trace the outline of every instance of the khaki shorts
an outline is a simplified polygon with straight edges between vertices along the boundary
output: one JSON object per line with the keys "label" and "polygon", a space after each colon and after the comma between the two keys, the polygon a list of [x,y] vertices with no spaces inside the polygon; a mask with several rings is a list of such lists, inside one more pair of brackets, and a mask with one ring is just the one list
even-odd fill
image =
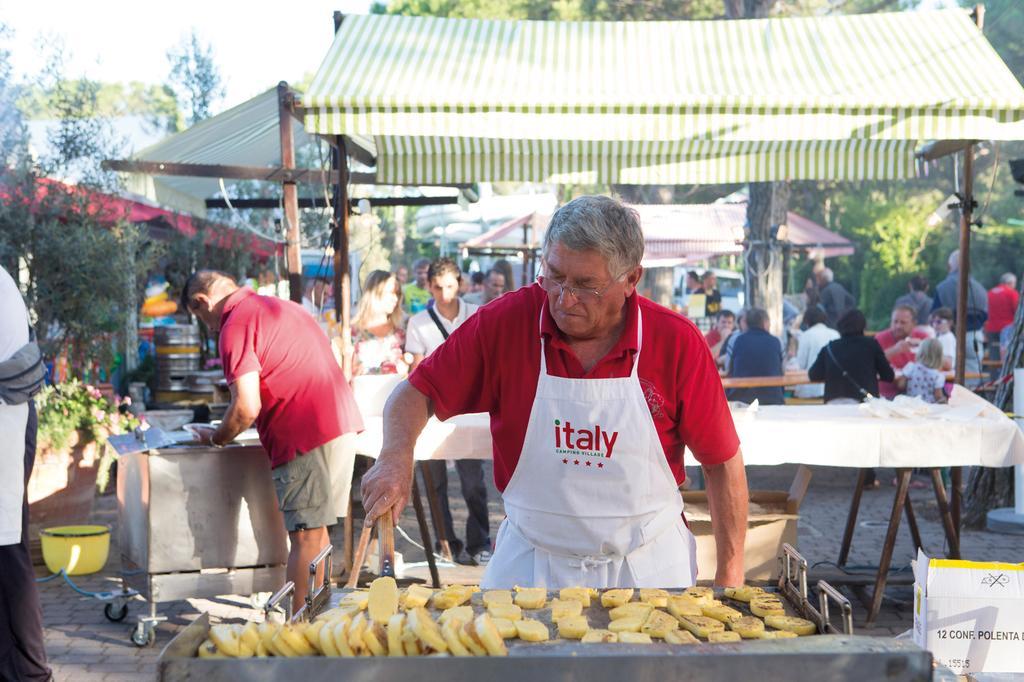
{"label": "khaki shorts", "polygon": [[280,509],[283,513],[286,529],[290,532],[334,525],[347,508],[350,493],[354,455],[354,434],[346,434],[298,456],[293,460],[272,470],[272,475]]}

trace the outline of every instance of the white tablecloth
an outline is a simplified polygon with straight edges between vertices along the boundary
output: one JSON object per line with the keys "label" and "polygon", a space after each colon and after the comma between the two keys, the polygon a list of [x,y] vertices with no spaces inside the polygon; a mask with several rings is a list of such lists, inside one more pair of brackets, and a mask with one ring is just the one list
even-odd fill
{"label": "white tablecloth", "polygon": [[[1024,463],[1024,437],[1017,425],[991,405],[967,391],[957,389],[949,407],[934,406],[929,417],[885,419],[871,416],[858,405],[765,406],[755,412],[735,411],[734,418],[747,465],[772,465],[790,463],[861,468],[866,467],[936,467],[977,465],[991,467],[1001,467]],[[488,414],[470,414],[455,417],[445,423],[432,418],[418,440],[414,455],[417,460],[440,459],[489,459],[493,453]],[[376,457],[381,450],[383,418],[379,416],[363,416],[366,429],[357,439],[357,453]],[[696,462],[687,452],[687,464]],[[966,417],[974,411],[978,416]]]}

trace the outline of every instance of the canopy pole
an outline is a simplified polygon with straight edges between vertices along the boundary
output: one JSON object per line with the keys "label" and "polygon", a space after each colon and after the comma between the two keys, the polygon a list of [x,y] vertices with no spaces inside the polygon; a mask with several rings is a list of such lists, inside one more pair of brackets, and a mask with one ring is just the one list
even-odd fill
{"label": "canopy pole", "polygon": [[[349,177],[347,149],[343,136],[338,135],[335,139],[336,145],[332,159],[337,171],[337,183],[335,187],[334,212],[333,220],[334,224],[334,269],[333,286],[335,297],[335,315],[340,327],[344,350],[351,346],[351,313],[350,309],[351,289],[351,281],[349,269],[349,223],[350,209],[347,186]],[[351,375],[351,354],[346,350],[343,354],[343,369],[347,377]]]}
{"label": "canopy pole", "polygon": [[[286,227],[286,259],[288,274],[290,300],[301,304],[303,292],[301,269],[301,243],[297,188],[295,181],[289,179],[282,181],[284,214]],[[279,122],[281,161],[281,168],[288,170],[295,170],[295,160],[294,141],[292,133],[292,97],[286,81],[280,81],[277,87],[279,107]]]}

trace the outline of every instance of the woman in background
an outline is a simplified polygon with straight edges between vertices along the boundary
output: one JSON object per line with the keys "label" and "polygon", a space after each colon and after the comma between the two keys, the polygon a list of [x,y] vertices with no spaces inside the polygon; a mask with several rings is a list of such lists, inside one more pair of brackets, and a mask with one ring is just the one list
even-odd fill
{"label": "woman in background", "polygon": [[374,270],[367,276],[362,288],[363,294],[359,301],[356,314],[352,322],[352,375],[375,374],[408,374],[410,362],[405,356],[405,321],[401,303],[401,288],[394,274],[381,270]]}

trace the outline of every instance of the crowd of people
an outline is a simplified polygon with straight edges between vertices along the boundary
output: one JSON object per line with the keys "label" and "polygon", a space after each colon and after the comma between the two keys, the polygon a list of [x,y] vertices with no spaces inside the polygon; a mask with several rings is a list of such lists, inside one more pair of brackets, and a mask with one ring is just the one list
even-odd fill
{"label": "crowd of people", "polygon": [[[861,401],[870,395],[892,399],[902,393],[932,403],[945,401],[952,387],[948,380],[956,358],[955,313],[959,280],[959,251],[952,251],[947,261],[948,274],[930,296],[928,279],[918,274],[909,279],[908,293],[895,299],[888,328],[871,335],[866,332],[866,321],[855,300],[830,269],[818,266],[804,293],[804,314],[784,315],[786,344],[770,334],[768,314],[760,308],[719,312],[705,338],[724,375],[737,378],[783,376],[787,370],[805,370],[813,383],[794,387],[795,398],[831,402]],[[1006,272],[989,292],[972,276],[969,280],[966,314],[966,371],[973,376],[981,372],[987,344],[988,358],[1003,359],[1010,340],[1019,299],[1015,275]],[[730,388],[729,400],[767,404],[784,404],[782,387]]]}

